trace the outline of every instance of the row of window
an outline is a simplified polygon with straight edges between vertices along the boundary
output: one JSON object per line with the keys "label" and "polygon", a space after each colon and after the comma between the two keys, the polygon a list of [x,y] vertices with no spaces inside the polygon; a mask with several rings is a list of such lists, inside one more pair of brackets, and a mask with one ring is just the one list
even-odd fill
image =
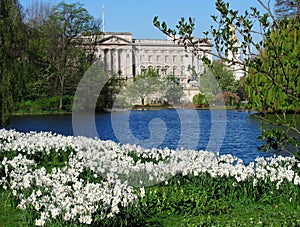
{"label": "row of window", "polygon": [[180,71],[180,76],[184,76],[185,75],[185,71],[189,68],[185,69],[186,67],[185,66],[181,66],[180,68],[175,66],[171,67],[167,66],[162,67],[160,66],[152,67],[154,66],[149,66],[147,67],[143,65],[140,66],[140,71],[141,73],[145,71],[147,68],[156,69],[158,73],[161,73],[163,75],[167,75],[171,74],[174,75],[178,75],[179,69]]}
{"label": "row of window", "polygon": [[154,61],[159,62],[171,62],[175,63],[177,62],[179,57],[180,57],[180,62],[183,63],[186,61],[184,60],[188,58],[188,55],[182,55],[180,56],[176,55],[170,56],[166,55],[164,56],[156,55],[158,56],[146,55],[140,55],[140,62],[146,61],[150,62]]}

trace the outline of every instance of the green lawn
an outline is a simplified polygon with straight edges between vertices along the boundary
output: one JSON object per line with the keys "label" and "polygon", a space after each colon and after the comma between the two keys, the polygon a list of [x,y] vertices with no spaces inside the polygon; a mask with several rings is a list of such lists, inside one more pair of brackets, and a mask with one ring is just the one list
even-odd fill
{"label": "green lawn", "polygon": [[[243,202],[245,203],[240,203],[230,204],[232,205],[231,209],[224,213],[220,214],[201,214],[196,216],[188,214],[170,215],[166,215],[158,214],[146,220],[148,226],[221,226],[288,226],[286,227],[295,226],[300,226],[300,208],[296,209],[283,204],[279,205],[265,204],[256,204]],[[8,199],[8,192],[1,190],[0,193],[0,205],[1,209],[0,218],[0,227],[11,227],[22,226],[22,211],[19,210],[12,207]]]}
{"label": "green lawn", "polygon": [[206,226],[253,226],[284,226],[288,227],[293,226],[300,226],[300,209],[294,210],[295,209],[290,209],[284,205],[280,206],[267,205],[263,204],[238,204],[233,204],[232,209],[228,213],[215,215],[210,215],[205,214],[197,216],[188,215],[168,216],[158,216],[153,218],[153,222],[149,226]]}
{"label": "green lawn", "polygon": [[21,210],[16,209],[11,205],[9,200],[8,197],[9,195],[7,191],[0,190],[0,205],[1,209],[0,216],[0,227],[11,227],[22,226],[21,224],[22,218],[22,214]]}

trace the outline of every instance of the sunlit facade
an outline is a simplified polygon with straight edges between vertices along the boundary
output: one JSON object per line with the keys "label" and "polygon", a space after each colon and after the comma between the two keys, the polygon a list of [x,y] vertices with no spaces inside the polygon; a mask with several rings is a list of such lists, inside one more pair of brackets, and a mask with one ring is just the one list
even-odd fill
{"label": "sunlit facade", "polygon": [[201,53],[198,53],[198,57],[193,54],[192,51],[186,51],[183,45],[180,45],[168,39],[163,40],[149,39],[133,39],[131,33],[126,33],[108,32],[103,34],[97,42],[98,56],[102,61],[106,69],[112,73],[127,79],[131,79],[136,76],[142,74],[144,69],[151,68],[156,69],[161,76],[170,75],[175,75],[180,81],[180,83],[186,86],[191,81],[193,81],[193,77],[191,68],[194,68],[197,73],[201,73],[205,70],[205,66],[199,56],[205,55],[209,58],[211,58],[212,45],[209,39],[209,43],[203,43],[199,44],[205,51]]}

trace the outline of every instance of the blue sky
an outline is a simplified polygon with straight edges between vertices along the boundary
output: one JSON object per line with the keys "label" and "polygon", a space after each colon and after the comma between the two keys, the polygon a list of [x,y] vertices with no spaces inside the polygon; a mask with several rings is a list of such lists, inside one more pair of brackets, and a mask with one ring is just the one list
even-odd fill
{"label": "blue sky", "polygon": [[[161,21],[165,21],[171,27],[175,27],[175,26],[181,17],[191,17],[195,19],[196,25],[195,36],[199,37],[203,37],[203,32],[208,30],[213,23],[210,16],[217,13],[215,9],[215,0],[188,0],[184,1],[174,0],[153,0],[149,1],[139,0],[65,0],[66,3],[73,3],[77,2],[82,3],[91,15],[97,18],[101,18],[103,4],[105,11],[105,32],[131,32],[136,39],[162,39],[167,38],[159,31],[154,27],[152,23],[154,16],[158,16]],[[257,0],[230,0],[229,2],[232,8],[241,11],[248,9],[252,6],[260,7]],[[20,0],[20,3],[25,7],[37,0]],[[62,1],[58,0],[41,0],[44,2],[49,2],[54,5]],[[267,0],[262,1],[267,3]]]}

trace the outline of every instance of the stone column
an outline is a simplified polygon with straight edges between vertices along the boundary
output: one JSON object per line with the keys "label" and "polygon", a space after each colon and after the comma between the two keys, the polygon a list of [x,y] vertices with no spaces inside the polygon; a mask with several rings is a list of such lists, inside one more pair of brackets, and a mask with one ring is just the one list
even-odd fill
{"label": "stone column", "polygon": [[126,50],[124,49],[122,49],[120,55],[121,56],[120,59],[121,63],[120,64],[120,68],[124,77],[127,76],[127,68],[128,66],[126,60]]}
{"label": "stone column", "polygon": [[113,73],[118,73],[118,64],[119,66],[118,59],[119,61],[118,54],[118,49],[114,49],[114,54],[113,58],[114,64],[114,69]]}
{"label": "stone column", "polygon": [[109,55],[110,53],[109,57],[110,55],[110,61],[109,65],[110,67],[110,73],[112,73],[113,75],[114,69],[114,64],[113,53],[113,49],[110,49],[109,53],[110,51]]}
{"label": "stone column", "polygon": [[122,49],[118,49],[117,52],[118,50],[118,68],[117,66],[118,70],[118,74],[120,71],[123,75],[124,72],[122,71],[122,67],[121,67],[123,63],[122,60]]}
{"label": "stone column", "polygon": [[108,49],[104,49],[103,56],[104,66],[105,70],[109,70],[109,50]]}

